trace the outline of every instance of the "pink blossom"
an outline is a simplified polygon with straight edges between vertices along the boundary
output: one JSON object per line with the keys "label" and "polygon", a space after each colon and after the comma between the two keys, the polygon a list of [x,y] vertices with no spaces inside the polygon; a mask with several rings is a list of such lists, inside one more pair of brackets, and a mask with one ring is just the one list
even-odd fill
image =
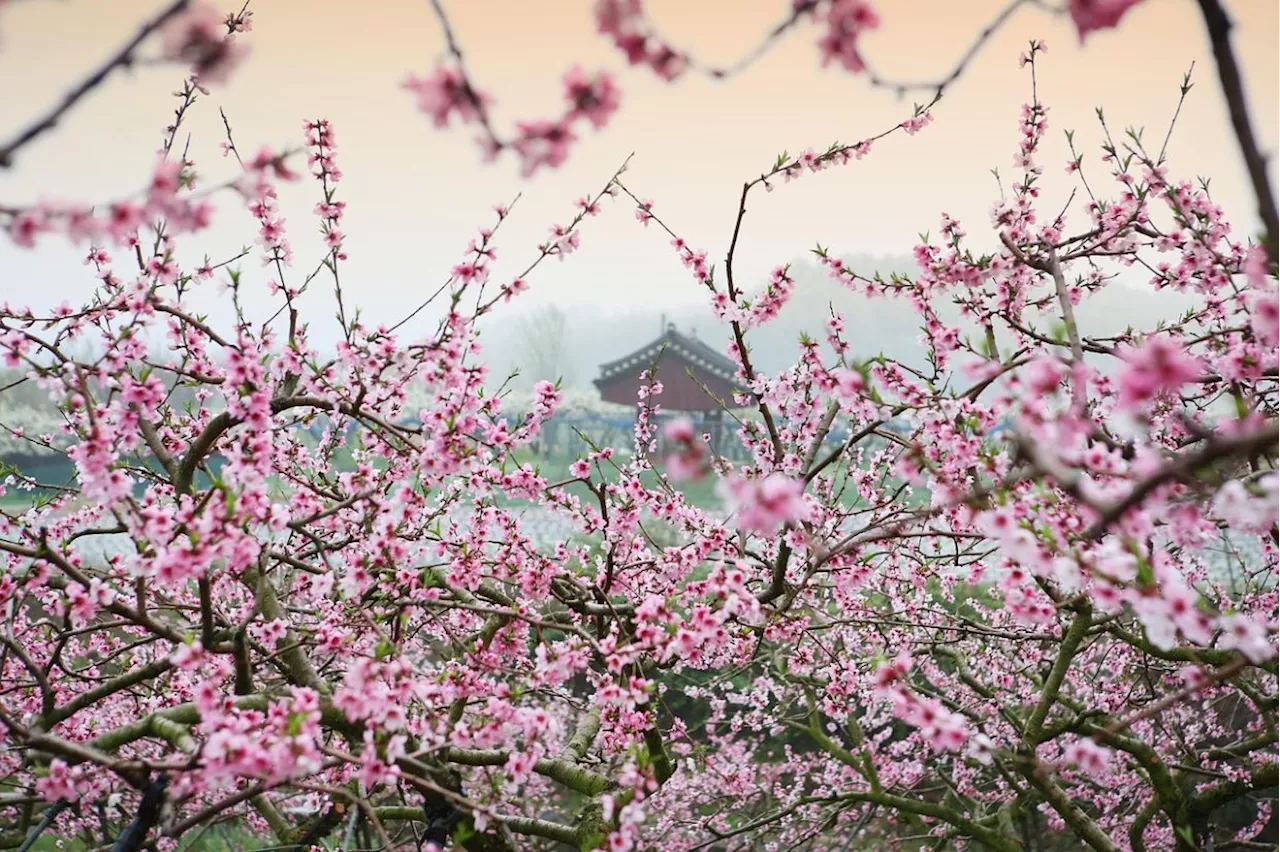
{"label": "pink blossom", "polygon": [[1090,739],[1078,738],[1071,741],[1064,750],[1063,755],[1064,761],[1075,766],[1080,772],[1096,780],[1105,780],[1111,772],[1111,764],[1114,752]]}
{"label": "pink blossom", "polygon": [[1132,410],[1144,405],[1160,394],[1176,392],[1185,384],[1200,376],[1203,368],[1197,359],[1189,354],[1182,343],[1167,335],[1153,335],[1138,346],[1128,349],[1124,356],[1125,365],[1117,379],[1120,389],[1118,403],[1121,408]]}
{"label": "pink blossom", "polygon": [[429,77],[409,76],[401,86],[416,95],[418,108],[429,115],[437,128],[447,127],[451,116],[456,115],[463,124],[481,118],[492,98],[486,93],[474,90],[461,72],[457,69],[442,65],[436,68]]}
{"label": "pink blossom", "polygon": [[1043,357],[1035,360],[1023,370],[1022,377],[1031,391],[1037,396],[1043,396],[1055,393],[1059,388],[1067,373],[1067,367],[1055,358]]}
{"label": "pink blossom", "polygon": [[223,15],[213,3],[202,0],[192,4],[188,10],[167,22],[163,31],[163,52],[166,59],[188,63],[202,83],[223,83],[247,53],[247,47],[228,33]]}
{"label": "pink blossom", "polygon": [[995,750],[995,743],[984,734],[976,733],[970,737],[966,753],[981,764],[988,765],[992,762]]}
{"label": "pink blossom", "polygon": [[649,221],[653,218],[652,210],[653,202],[646,200],[639,203],[635,212],[636,219],[643,225],[647,226]]}
{"label": "pink blossom", "polygon": [[695,431],[692,422],[686,417],[679,417],[668,422],[664,427],[664,437],[669,441],[675,443],[691,443],[694,439]]}
{"label": "pink blossom", "polygon": [[906,120],[902,124],[903,130],[909,135],[914,135],[926,126],[933,121],[933,116],[928,110],[919,115]]}
{"label": "pink blossom", "polygon": [[1246,277],[1246,283],[1251,289],[1258,290],[1267,289],[1268,272],[1268,264],[1265,249],[1260,245],[1254,245],[1247,252],[1242,266],[1242,270]]}
{"label": "pink blossom", "polygon": [[852,402],[860,396],[865,387],[865,380],[863,374],[857,371],[844,368],[839,368],[831,372],[831,376],[835,383],[835,392],[840,399],[847,402]]}
{"label": "pink blossom", "polygon": [[1129,8],[1139,4],[1143,0],[1068,0],[1068,10],[1078,31],[1079,38],[1082,44],[1087,34],[1095,30],[1116,27]]}
{"label": "pink blossom", "polygon": [[780,526],[804,519],[807,514],[807,506],[804,499],[804,483],[791,477],[776,473],[762,478],[749,478],[739,477],[723,481],[727,497],[735,513],[738,528],[746,532],[754,532],[765,535],[773,534]]}
{"label": "pink blossom", "polygon": [[663,432],[669,448],[665,461],[666,472],[671,481],[678,483],[702,478],[709,473],[711,469],[706,446],[706,440],[700,441],[696,439],[692,422],[687,417],[679,417],[666,423]]}
{"label": "pink blossom", "polygon": [[1218,620],[1218,626],[1223,632],[1221,643],[1222,647],[1239,650],[1251,662],[1261,664],[1277,657],[1277,637],[1256,616],[1240,613],[1222,615]]}
{"label": "pink blossom", "polygon": [[903,653],[890,660],[883,662],[875,669],[874,678],[874,683],[877,689],[884,690],[902,682],[914,666],[914,662],[908,654]]}
{"label": "pink blossom", "polygon": [[858,39],[864,31],[875,29],[879,24],[879,17],[867,0],[831,0],[826,16],[827,32],[818,43],[824,67],[833,60],[837,60],[847,70],[855,73],[863,71],[865,66],[857,45]]}
{"label": "pink blossom", "polygon": [[544,165],[554,168],[562,164],[567,158],[570,146],[577,138],[572,132],[567,123],[544,120],[517,123],[518,137],[510,144],[519,153],[522,163],[522,174],[526,177],[530,176]]}
{"label": "pink blossom", "polygon": [[77,770],[70,768],[66,762],[59,758],[55,758],[50,763],[47,775],[37,781],[36,786],[37,791],[46,801],[55,802],[59,800],[76,801],[79,797],[76,787],[80,774]]}
{"label": "pink blossom", "polygon": [[580,66],[576,66],[564,75],[565,96],[571,106],[565,118],[571,121],[583,116],[597,129],[604,127],[613,113],[620,107],[621,94],[612,77],[604,72],[598,72],[593,76],[589,76]]}
{"label": "pink blossom", "polygon": [[1273,349],[1280,343],[1280,294],[1272,291],[1255,292],[1249,295],[1249,319],[1250,325],[1258,339],[1262,344]]}
{"label": "pink blossom", "polygon": [[25,248],[34,248],[37,235],[48,228],[46,217],[37,209],[21,211],[10,220],[8,227],[9,236],[16,245]]}
{"label": "pink blossom", "polygon": [[289,168],[285,154],[276,152],[264,145],[252,159],[246,162],[245,167],[251,170],[262,172],[270,170],[276,179],[286,181],[298,179],[298,174]]}

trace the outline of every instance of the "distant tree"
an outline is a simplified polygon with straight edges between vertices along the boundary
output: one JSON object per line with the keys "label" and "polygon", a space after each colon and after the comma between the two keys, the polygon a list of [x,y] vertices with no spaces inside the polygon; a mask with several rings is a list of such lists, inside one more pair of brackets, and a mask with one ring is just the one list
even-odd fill
{"label": "distant tree", "polygon": [[564,311],[554,305],[548,305],[531,312],[519,322],[518,331],[520,339],[518,351],[520,372],[529,384],[544,380],[555,381],[559,379],[563,385],[571,384],[576,377],[575,367],[570,358],[568,343],[568,318]]}

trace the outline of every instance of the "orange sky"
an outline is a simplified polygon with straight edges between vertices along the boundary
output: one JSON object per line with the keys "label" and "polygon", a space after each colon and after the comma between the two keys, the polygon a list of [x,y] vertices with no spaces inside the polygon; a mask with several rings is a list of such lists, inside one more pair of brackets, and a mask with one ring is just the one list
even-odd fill
{"label": "orange sky", "polygon": [[[568,220],[573,199],[599,187],[628,152],[636,155],[626,180],[695,245],[723,257],[741,183],[768,166],[778,152],[864,138],[908,115],[911,106],[837,68],[820,69],[813,26],[800,26],[751,70],[725,83],[693,78],[671,86],[632,69],[594,31],[588,1],[445,0],[477,83],[494,94],[497,124],[554,114],[561,108],[559,75],[574,62],[616,70],[624,90],[623,108],[606,130],[585,135],[567,166],[521,181],[514,160],[481,165],[469,130],[437,132],[397,86],[408,71],[429,71],[443,46],[428,0],[382,0],[359,4],[329,0],[258,0],[250,57],[231,82],[198,106],[190,121],[193,156],[210,181],[232,173],[216,152],[222,131],[216,107],[225,107],[243,149],[298,143],[302,119],[322,115],[335,123],[348,210],[349,280],[372,319],[388,319],[442,279],[495,204],[525,193],[500,245],[500,274],[523,265],[551,223]],[[1015,61],[1030,37],[1049,41],[1039,78],[1041,98],[1050,105],[1045,190],[1059,205],[1068,191],[1062,130],[1074,127],[1095,186],[1103,181],[1094,106],[1103,106],[1114,131],[1138,124],[1163,138],[1182,74],[1194,60],[1196,82],[1170,149],[1174,176],[1205,175],[1242,232],[1256,227],[1256,215],[1194,0],[1149,0],[1130,12],[1119,30],[1095,34],[1081,49],[1068,20],[1022,8],[935,110],[935,123],[918,136],[886,140],[863,162],[786,185],[753,203],[740,249],[742,275],[755,282],[819,242],[841,252],[908,252],[919,232],[936,229],[941,211],[958,217],[980,245],[990,245],[988,211],[996,193],[992,167],[1012,175],[1020,104],[1029,99],[1029,79]],[[181,73],[166,65],[118,75],[51,135],[23,152],[13,173],[0,173],[0,203],[26,203],[40,196],[99,200],[132,191],[144,182]],[[0,10],[0,134],[18,128],[122,41],[160,2],[30,0]],[[564,264],[548,264],[534,280],[535,298],[627,308],[701,298],[658,233],[641,228],[620,204],[586,226],[582,251]],[[866,56],[888,77],[931,78],[944,72],[1003,4],[986,0],[881,0],[882,27],[864,40]],[[736,58],[776,21],[787,0],[649,0],[650,15],[671,40],[715,64]],[[1236,43],[1261,144],[1269,152],[1277,146],[1277,0],[1236,0],[1226,5],[1238,22]],[[75,251],[56,241],[32,254],[0,245],[0,296],[32,301],[84,297],[90,283]],[[283,195],[301,270],[313,266],[318,244],[309,212],[318,191],[309,181]],[[192,248],[219,256],[252,238],[252,222],[227,196],[215,228]],[[327,318],[333,306],[321,292],[312,308]]]}

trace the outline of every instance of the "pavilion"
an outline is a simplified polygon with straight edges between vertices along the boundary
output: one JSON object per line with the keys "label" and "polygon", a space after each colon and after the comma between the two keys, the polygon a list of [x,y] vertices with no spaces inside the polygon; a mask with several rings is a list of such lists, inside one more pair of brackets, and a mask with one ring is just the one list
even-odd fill
{"label": "pavilion", "polygon": [[638,406],[640,389],[646,384],[640,377],[647,370],[652,371],[651,380],[656,379],[664,388],[657,400],[664,412],[678,412],[698,416],[704,431],[711,433],[713,448],[717,450],[722,442],[723,410],[739,407],[732,398],[745,390],[736,378],[736,366],[732,360],[697,338],[695,333],[684,334],[678,331],[673,323],[666,323],[662,335],[632,352],[600,366],[600,374],[594,383],[604,401],[634,407]]}

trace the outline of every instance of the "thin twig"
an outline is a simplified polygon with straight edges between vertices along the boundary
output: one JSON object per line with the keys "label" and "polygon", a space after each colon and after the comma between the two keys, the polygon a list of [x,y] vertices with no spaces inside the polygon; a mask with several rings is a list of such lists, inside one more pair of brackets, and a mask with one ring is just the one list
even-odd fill
{"label": "thin twig", "polygon": [[176,0],[154,18],[144,24],[136,35],[100,67],[65,95],[57,107],[22,131],[11,141],[0,148],[0,168],[12,167],[13,156],[17,150],[52,128],[83,98],[104,82],[114,69],[132,64],[135,51],[151,34],[184,9],[189,4],[189,0]]}

